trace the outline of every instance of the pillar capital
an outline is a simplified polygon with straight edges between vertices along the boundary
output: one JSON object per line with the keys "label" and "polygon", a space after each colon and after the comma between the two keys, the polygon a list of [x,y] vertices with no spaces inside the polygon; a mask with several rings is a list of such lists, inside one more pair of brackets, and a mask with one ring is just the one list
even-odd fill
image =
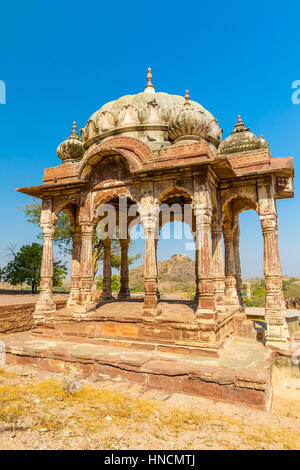
{"label": "pillar capital", "polygon": [[80,244],[81,242],[81,232],[77,231],[71,231],[71,236],[73,245],[74,244]]}
{"label": "pillar capital", "polygon": [[144,229],[145,237],[148,238],[157,238],[158,233],[159,219],[159,214],[160,208],[155,199],[151,197],[144,197],[138,205],[140,216],[141,222]]}
{"label": "pillar capital", "polygon": [[81,230],[81,234],[84,236],[93,235],[95,226],[93,223],[89,222],[83,222],[81,223],[80,224]]}
{"label": "pillar capital", "polygon": [[46,224],[45,225],[41,225],[42,230],[43,234],[43,237],[46,237],[53,238],[55,233],[55,227],[54,225]]}
{"label": "pillar capital", "polygon": [[231,230],[224,230],[223,235],[224,239],[224,243],[226,244],[228,243],[232,243],[233,241],[233,231]]}
{"label": "pillar capital", "polygon": [[215,236],[220,235],[221,237],[222,233],[222,224],[218,222],[212,222],[211,229],[212,235],[217,235]]}
{"label": "pillar capital", "polygon": [[261,225],[263,233],[270,232],[277,230],[277,217],[275,214],[272,214],[268,215],[262,216],[260,217],[261,223]]}

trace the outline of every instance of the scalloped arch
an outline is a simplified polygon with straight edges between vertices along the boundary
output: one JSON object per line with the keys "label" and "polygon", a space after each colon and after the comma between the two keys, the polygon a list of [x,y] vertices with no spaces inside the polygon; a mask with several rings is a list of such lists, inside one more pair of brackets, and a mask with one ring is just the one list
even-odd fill
{"label": "scalloped arch", "polygon": [[150,147],[145,143],[133,137],[121,137],[114,137],[102,143],[97,146],[82,159],[79,171],[79,179],[89,178],[91,174],[94,166],[100,162],[104,157],[118,154],[124,157],[128,162],[130,171],[134,172],[142,169],[152,157],[152,152]]}

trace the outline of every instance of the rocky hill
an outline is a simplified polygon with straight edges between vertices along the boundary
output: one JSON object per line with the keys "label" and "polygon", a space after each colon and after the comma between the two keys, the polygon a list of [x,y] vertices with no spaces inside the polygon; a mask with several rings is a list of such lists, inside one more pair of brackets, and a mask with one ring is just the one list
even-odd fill
{"label": "rocky hill", "polygon": [[[159,286],[160,291],[177,291],[175,290],[191,291],[195,290],[195,265],[193,260],[186,255],[182,254],[177,254],[172,256],[169,260],[158,262]],[[130,288],[137,291],[143,290],[143,275],[144,267],[140,266],[129,271],[129,278]]]}

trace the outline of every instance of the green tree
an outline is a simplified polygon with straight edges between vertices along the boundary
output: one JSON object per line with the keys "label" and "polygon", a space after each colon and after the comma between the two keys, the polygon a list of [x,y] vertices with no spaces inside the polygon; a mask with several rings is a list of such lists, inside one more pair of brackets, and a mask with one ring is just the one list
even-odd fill
{"label": "green tree", "polygon": [[[114,292],[118,292],[120,289],[120,275],[117,275],[115,274],[111,276],[111,290]],[[103,276],[97,276],[96,279],[96,283],[97,289],[103,289]]]}
{"label": "green tree", "polygon": [[[72,240],[70,228],[70,220],[68,214],[62,210],[58,217],[54,235],[54,242],[63,254],[71,253],[72,247]],[[93,274],[94,280],[98,270],[100,261],[103,260],[104,248],[103,240],[98,237],[96,229],[95,229],[93,237],[93,252],[92,256],[93,268]],[[33,200],[33,202],[24,206],[21,210],[25,213],[27,221],[38,227],[40,223],[41,207],[41,202]],[[116,235],[111,244],[111,264],[113,268],[119,269],[121,264],[121,248],[118,235],[120,234],[116,230]],[[135,261],[140,258],[141,254],[137,254],[135,257],[128,256],[128,264],[130,265]],[[38,236],[39,240],[43,238],[41,232]],[[129,246],[133,246],[131,241]]]}
{"label": "green tree", "polygon": [[295,278],[291,278],[288,280],[283,280],[283,290],[285,299],[290,299],[300,297],[300,288],[299,281]]}
{"label": "green tree", "polygon": [[259,307],[264,307],[265,305],[265,299],[266,295],[265,284],[264,280],[259,280],[251,285],[251,291],[252,297],[251,295],[251,300],[249,299],[252,305],[250,306]]}
{"label": "green tree", "polygon": [[[0,270],[0,279],[13,285],[23,284],[24,283],[30,286],[33,294],[37,292],[37,288],[40,282],[40,276],[42,256],[42,252],[43,248],[41,244],[33,243],[30,245],[23,245],[18,252],[13,254],[13,258],[5,267]],[[54,269],[53,286],[61,288],[63,279],[66,277],[67,269],[65,265],[62,261],[54,261]]]}

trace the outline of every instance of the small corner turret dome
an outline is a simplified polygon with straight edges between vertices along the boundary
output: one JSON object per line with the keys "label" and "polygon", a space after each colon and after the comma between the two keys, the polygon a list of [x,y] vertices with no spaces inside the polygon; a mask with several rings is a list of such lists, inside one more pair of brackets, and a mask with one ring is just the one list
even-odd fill
{"label": "small corner turret dome", "polygon": [[189,100],[189,93],[187,89],[185,96],[185,100],[184,107],[180,111],[174,118],[169,121],[169,128],[168,130],[170,139],[175,143],[182,140],[197,140],[208,137],[211,127],[211,120],[209,115],[203,110],[193,108]]}
{"label": "small corner turret dome", "polygon": [[221,154],[228,154],[238,152],[249,151],[258,149],[263,148],[268,148],[268,145],[261,135],[259,139],[246,127],[239,115],[237,124],[235,124],[235,128],[232,132],[230,136],[223,140],[220,144],[218,149]]}
{"label": "small corner turret dome", "polygon": [[57,151],[57,156],[64,162],[72,162],[76,161],[76,162],[81,160],[85,151],[83,143],[79,137],[76,131],[76,123],[74,120],[73,126],[73,130],[68,138],[58,146]]}

